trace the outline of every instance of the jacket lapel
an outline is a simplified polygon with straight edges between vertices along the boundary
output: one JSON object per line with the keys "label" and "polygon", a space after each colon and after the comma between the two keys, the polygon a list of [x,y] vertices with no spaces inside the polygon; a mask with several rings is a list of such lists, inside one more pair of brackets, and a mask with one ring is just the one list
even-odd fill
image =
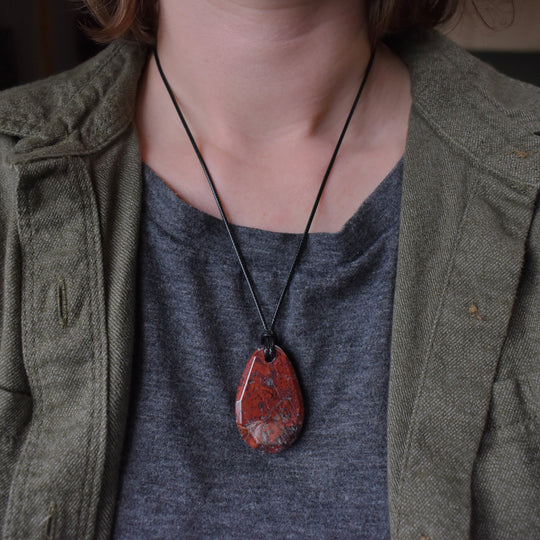
{"label": "jacket lapel", "polygon": [[[539,148],[539,140],[520,126],[520,132],[503,125],[496,134],[488,133],[489,108],[466,94],[466,89],[453,88],[445,92],[441,85],[464,74],[434,61],[438,73],[404,51],[404,57],[412,73],[414,105],[410,121],[403,187],[397,276],[395,293],[388,414],[389,491],[393,538],[468,538],[471,507],[471,476],[489,405],[491,388],[510,317],[522,268],[526,241],[538,192],[538,162],[523,160],[510,136],[530,150]],[[454,61],[465,54],[444,42],[437,49],[447,48]],[[436,80],[440,80],[441,88],[428,88]]]}

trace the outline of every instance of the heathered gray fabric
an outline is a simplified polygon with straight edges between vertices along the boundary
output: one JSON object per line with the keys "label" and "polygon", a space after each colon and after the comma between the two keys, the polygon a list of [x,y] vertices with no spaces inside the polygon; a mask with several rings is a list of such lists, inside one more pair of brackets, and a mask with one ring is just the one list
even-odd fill
{"label": "heathered gray fabric", "polygon": [[[399,224],[402,166],[401,160],[338,234],[312,234],[275,327],[282,346],[295,364],[304,393],[306,418],[303,434],[293,447],[279,455],[265,455],[248,448],[239,437],[234,420],[234,393],[245,363],[257,345],[262,328],[222,223],[184,203],[146,166],[137,292],[137,333],[133,390],[114,538],[171,537],[269,538],[328,537],[389,538],[386,474],[386,413],[392,303]],[[268,318],[279,295],[300,236],[234,226]]]}

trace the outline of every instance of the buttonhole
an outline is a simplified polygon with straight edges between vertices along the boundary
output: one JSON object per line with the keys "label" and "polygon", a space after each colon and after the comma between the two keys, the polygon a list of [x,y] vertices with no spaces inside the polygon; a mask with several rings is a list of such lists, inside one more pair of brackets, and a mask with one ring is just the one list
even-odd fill
{"label": "buttonhole", "polygon": [[63,327],[67,326],[68,322],[68,313],[67,294],[67,290],[65,281],[63,278],[59,278],[57,285],[57,312],[59,324]]}
{"label": "buttonhole", "polygon": [[45,522],[45,540],[53,540],[55,537],[55,528],[56,524],[57,510],[56,504],[53,500],[49,506],[48,511],[48,515]]}

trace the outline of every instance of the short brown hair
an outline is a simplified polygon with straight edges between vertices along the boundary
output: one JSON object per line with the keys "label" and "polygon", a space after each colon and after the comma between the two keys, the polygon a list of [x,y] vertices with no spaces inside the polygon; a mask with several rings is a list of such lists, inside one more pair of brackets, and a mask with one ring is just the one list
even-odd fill
{"label": "short brown hair", "polygon": [[[90,34],[96,41],[104,43],[117,38],[122,38],[154,45],[156,37],[158,14],[158,0],[83,0],[99,27],[88,29]],[[450,19],[457,9],[461,0],[366,0],[368,28],[371,41],[374,43],[387,36],[419,28],[432,28]]]}

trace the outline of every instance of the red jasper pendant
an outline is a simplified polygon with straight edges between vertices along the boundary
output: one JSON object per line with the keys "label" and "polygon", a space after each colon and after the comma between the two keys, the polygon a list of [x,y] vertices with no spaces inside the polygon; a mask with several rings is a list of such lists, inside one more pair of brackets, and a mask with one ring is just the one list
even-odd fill
{"label": "red jasper pendant", "polygon": [[277,453],[289,447],[296,439],[301,431],[304,415],[303,399],[298,381],[292,364],[282,349],[276,346],[274,359],[267,363],[263,347],[257,349],[250,358],[244,370],[237,389],[235,410],[237,426],[243,439],[250,447],[269,453]]}

